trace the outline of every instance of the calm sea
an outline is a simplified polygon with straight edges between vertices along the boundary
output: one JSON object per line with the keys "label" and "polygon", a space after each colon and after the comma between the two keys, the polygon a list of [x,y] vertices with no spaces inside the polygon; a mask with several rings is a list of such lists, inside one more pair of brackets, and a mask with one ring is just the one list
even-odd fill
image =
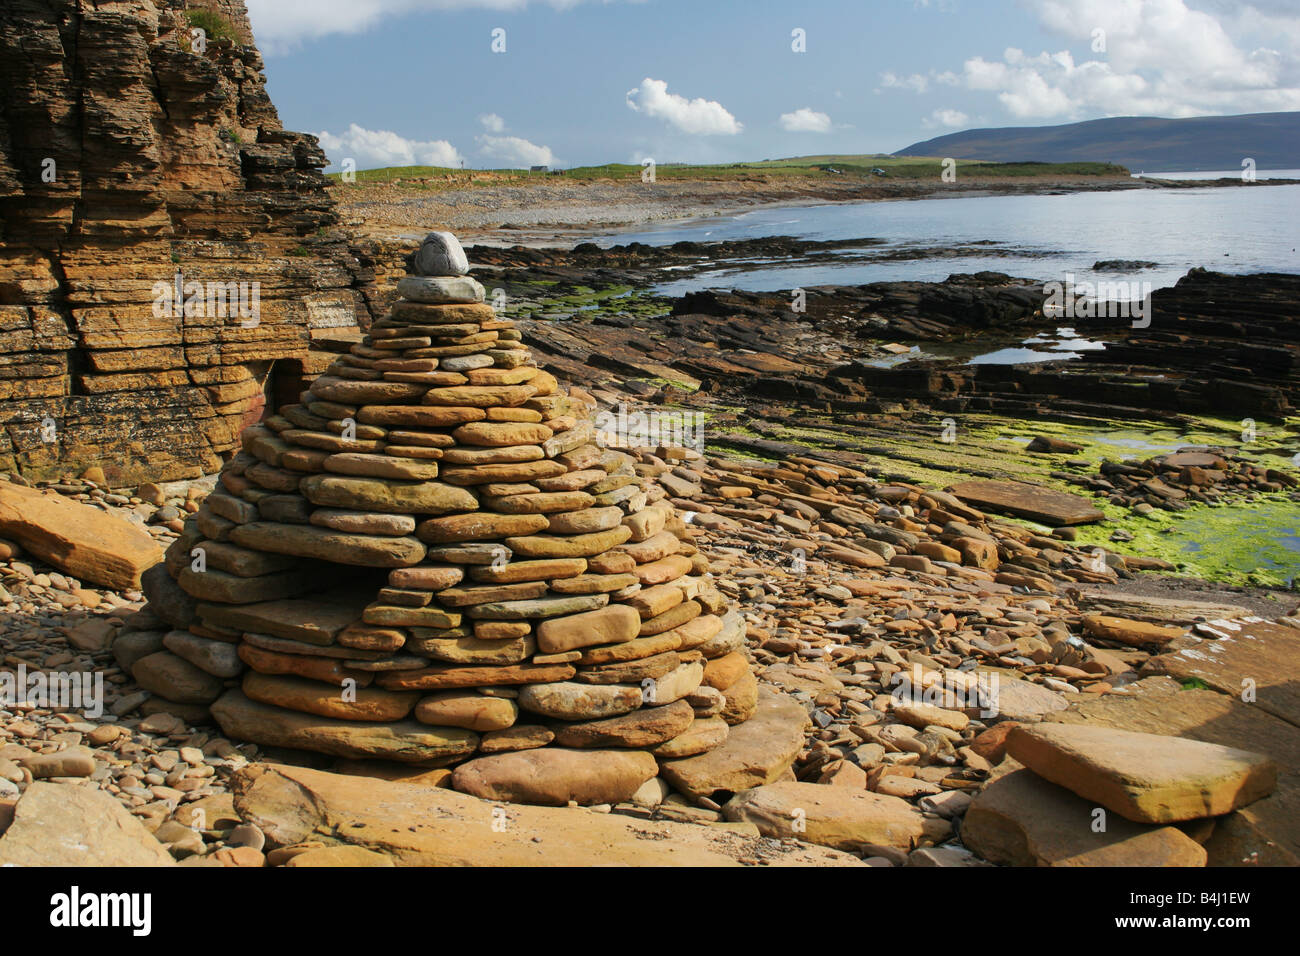
{"label": "calm sea", "polygon": [[[854,284],[891,280],[943,281],[949,274],[991,270],[1041,281],[1062,280],[1071,272],[1081,281],[1123,279],[1151,283],[1154,289],[1170,285],[1195,265],[1226,272],[1300,272],[1300,185],[1216,187],[1021,196],[981,196],[767,208],[740,215],[666,224],[645,230],[610,233],[596,240],[604,245],[637,241],[660,246],[683,240],[701,241],[781,236],[820,240],[875,238],[885,243],[834,253],[847,261],[820,261],[815,256],[794,265],[782,260],[717,262],[715,269],[658,287],[662,293],[676,295],[703,288],[734,288],[769,291],[828,284]],[[1152,261],[1157,265],[1139,270],[1093,271],[1095,261],[1116,259]],[[1258,171],[1257,177],[1300,178],[1299,171]],[[1161,177],[1207,177],[1212,173],[1161,173]]]}

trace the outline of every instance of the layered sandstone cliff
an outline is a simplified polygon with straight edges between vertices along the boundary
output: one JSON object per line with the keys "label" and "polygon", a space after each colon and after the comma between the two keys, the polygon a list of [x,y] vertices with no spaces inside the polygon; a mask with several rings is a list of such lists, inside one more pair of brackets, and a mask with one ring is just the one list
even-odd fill
{"label": "layered sandstone cliff", "polygon": [[7,0],[0,17],[0,295],[0,469],[38,480],[101,465],[112,484],[185,477],[216,470],[236,446],[240,428],[260,418],[266,402],[294,394],[330,361],[329,350],[357,340],[368,321],[366,294],[372,275],[342,234],[320,170],[327,162],[313,137],[285,131],[270,100],[242,0],[98,2],[83,0]]}

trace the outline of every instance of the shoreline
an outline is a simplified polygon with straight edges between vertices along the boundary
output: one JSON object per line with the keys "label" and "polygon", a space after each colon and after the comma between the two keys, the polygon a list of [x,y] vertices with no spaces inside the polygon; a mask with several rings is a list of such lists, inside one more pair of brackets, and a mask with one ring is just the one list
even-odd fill
{"label": "shoreline", "polygon": [[1228,180],[1165,180],[1132,176],[1123,178],[1049,177],[1014,180],[984,178],[948,184],[910,180],[832,183],[807,180],[662,180],[654,184],[609,180],[589,182],[554,180],[528,185],[493,185],[439,191],[422,182],[369,183],[330,186],[346,227],[370,239],[415,241],[431,230],[453,231],[468,243],[497,246],[558,247],[589,240],[595,234],[626,232],[657,225],[681,225],[772,209],[871,202],[1065,194],[1140,189],[1226,188],[1298,184],[1296,180],[1258,180],[1250,184]]}

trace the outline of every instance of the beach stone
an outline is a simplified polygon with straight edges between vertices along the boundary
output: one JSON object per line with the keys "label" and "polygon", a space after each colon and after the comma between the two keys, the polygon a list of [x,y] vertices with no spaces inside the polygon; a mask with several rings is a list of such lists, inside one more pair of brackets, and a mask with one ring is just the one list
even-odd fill
{"label": "beach stone", "polygon": [[72,748],[67,750],[51,753],[42,753],[20,758],[18,764],[29,771],[35,779],[57,777],[90,777],[95,771],[95,761],[93,753],[83,748]]}
{"label": "beach stone", "polygon": [[371,687],[355,687],[345,696],[339,687],[295,676],[272,675],[251,671],[243,678],[242,689],[245,696],[254,701],[315,715],[347,721],[395,722],[405,720],[421,696],[415,692],[397,692]]}
{"label": "beach stone", "polygon": [[141,589],[152,612],[172,627],[182,629],[187,628],[195,619],[198,602],[183,589],[168,572],[166,566],[160,561],[141,575]]}
{"label": "beach stone", "polygon": [[546,746],[554,740],[554,733],[547,727],[540,725],[516,725],[508,729],[483,733],[480,745],[480,751],[485,754],[533,749]]}
{"label": "beach stone", "polygon": [[547,581],[553,584],[558,579],[568,579],[581,575],[587,566],[586,560],[581,558],[569,558],[511,562],[498,565],[472,568],[469,573],[473,580],[482,582],[507,583],[526,581]]}
{"label": "beach stone", "polygon": [[328,456],[323,462],[325,469],[331,473],[350,476],[373,477],[406,481],[424,481],[436,478],[438,474],[438,462],[394,457],[384,454],[338,453]]}
{"label": "beach stone", "polygon": [[905,800],[864,790],[802,782],[778,782],[739,792],[723,806],[723,814],[730,821],[754,823],[764,836],[777,839],[794,839],[844,850],[858,850],[867,845],[887,846],[910,850],[922,845],[940,842],[951,834],[951,825],[945,820],[928,818]]}
{"label": "beach stone", "polygon": [[680,639],[677,635],[669,633],[645,638],[640,638],[621,644],[606,645],[583,650],[578,662],[582,666],[597,666],[629,661],[640,660],[675,650],[680,646]]}
{"label": "beach stone", "polygon": [[640,623],[639,615],[631,607],[616,604],[595,610],[558,617],[543,621],[537,626],[537,641],[539,649],[544,653],[559,653],[588,646],[622,643],[634,640],[637,636]]}
{"label": "beach stone", "polygon": [[601,575],[586,574],[564,579],[549,581],[551,590],[559,594],[594,594],[598,593],[611,594],[638,586],[635,576],[629,574],[615,575]]}
{"label": "beach stone", "polygon": [[386,687],[396,689],[434,690],[473,687],[508,686],[522,684],[543,684],[565,681],[574,676],[577,670],[568,664],[535,664],[521,663],[509,665],[475,666],[438,665],[417,670],[382,673],[377,678],[377,682]]}
{"label": "beach stone", "polygon": [[562,725],[555,728],[555,742],[562,747],[612,747],[647,748],[675,738],[686,730],[695,719],[690,705],[680,700],[665,706],[645,707],[624,715],[607,719]]}
{"label": "beach stone", "polygon": [[1265,756],[1221,745],[1176,737],[1075,724],[1043,723],[1013,728],[1007,739],[1007,753],[1038,775],[1135,822],[1166,823],[1219,816],[1263,798],[1276,789],[1277,765]]}
{"label": "beach stone", "polygon": [[609,507],[591,507],[576,511],[548,514],[549,531],[554,534],[586,534],[609,530],[623,523],[624,512],[616,506]]}
{"label": "beach stone", "polygon": [[1053,713],[1067,709],[1069,704],[1062,694],[1026,680],[1002,678],[992,685],[989,699],[981,705],[962,708],[969,717],[979,717],[986,720],[992,719],[1031,722],[1040,720]]}
{"label": "beach stone", "polygon": [[[472,354],[463,356],[453,356],[441,360],[441,367],[448,371],[465,372],[493,366],[493,359],[489,356],[481,354]],[[516,384],[526,380],[526,378],[520,378],[515,381],[492,383],[495,384]],[[485,382],[471,380],[471,384],[489,384]]]}
{"label": "beach stone", "polygon": [[309,519],[311,524],[353,534],[368,535],[402,536],[411,534],[415,531],[417,522],[411,515],[361,512],[329,508],[317,508],[312,511]]}
{"label": "beach stone", "polygon": [[642,688],[622,685],[595,685],[566,681],[550,683],[534,683],[520,688],[518,702],[520,707],[553,719],[577,721],[599,719],[626,714],[642,705]]}
{"label": "beach stone", "polygon": [[429,632],[416,627],[407,645],[410,650],[437,660],[460,664],[489,665],[497,664],[501,665],[514,664],[524,661],[535,653],[535,641],[531,634],[506,639],[483,639],[468,636],[454,637],[426,637],[421,635]]}
{"label": "beach stone", "polygon": [[[546,456],[541,446],[525,444],[508,447],[450,447],[444,453],[444,462],[448,465],[469,465],[480,466],[506,464],[525,464],[538,462]],[[545,470],[552,471],[555,469],[548,465]],[[517,484],[509,487],[519,487]],[[496,411],[490,408],[489,412]]]}
{"label": "beach stone", "polygon": [[681,663],[681,658],[675,653],[671,651],[636,660],[612,663],[580,670],[576,680],[585,683],[606,684],[615,683],[640,684],[643,680],[659,678],[672,671]]}
{"label": "beach stone", "polygon": [[111,647],[114,659],[124,670],[131,671],[135,663],[140,659],[151,654],[164,650],[164,641],[167,631],[127,631],[120,634]]}
{"label": "beach stone", "polygon": [[[483,409],[520,406],[537,392],[536,386],[532,384],[480,386],[473,385],[455,386],[428,389],[421,401],[426,405],[451,406]],[[529,442],[520,442],[516,444],[529,444]]]}
{"label": "beach stone", "polygon": [[678,790],[693,797],[706,796],[721,790],[737,792],[774,782],[789,769],[804,745],[804,729],[809,723],[808,711],[786,695],[763,689],[758,695],[757,708],[749,720],[731,727],[725,742],[706,753],[688,758],[664,761],[660,775]]}
{"label": "beach stone", "polygon": [[645,588],[626,598],[626,603],[637,610],[643,620],[658,617],[684,603],[685,595],[681,588],[671,585],[659,585],[649,588]]}
{"label": "beach stone", "polygon": [[217,699],[224,688],[222,680],[200,669],[193,664],[167,651],[162,651],[142,658],[136,662],[131,673],[140,686],[170,701],[180,703],[207,704]]}
{"label": "beach stone", "polygon": [[660,760],[669,760],[693,756],[713,750],[727,740],[730,730],[729,725],[719,717],[695,718],[681,734],[653,748],[652,753]]}
{"label": "beach stone", "polygon": [[1099,614],[1084,615],[1083,625],[1086,632],[1093,637],[1112,641],[1130,646],[1163,645],[1182,636],[1185,632],[1182,627],[1157,625],[1152,623]]}
{"label": "beach stone", "polygon": [[467,257],[459,241],[451,232],[435,231],[426,235],[418,249],[413,253],[410,261],[412,272],[418,276],[462,276],[468,274],[469,266]]}
{"label": "beach stone", "polygon": [[680,664],[677,668],[661,677],[654,679],[653,684],[643,688],[649,698],[648,703],[657,706],[668,704],[678,701],[695,691],[700,685],[704,670],[704,664],[695,661]]}
{"label": "beach stone", "polygon": [[458,766],[453,773],[453,788],[483,799],[552,806],[566,806],[572,800],[580,805],[613,804],[627,801],[642,785],[656,774],[657,765],[651,754],[641,751],[577,750],[555,747],[478,757]]}
{"label": "beach stone", "polygon": [[302,493],[315,504],[342,509],[407,514],[437,515],[457,511],[472,511],[478,506],[477,498],[463,489],[436,482],[398,483],[381,479],[346,477],[327,475],[312,475],[301,482]]}
{"label": "beach stone", "polygon": [[451,691],[428,696],[421,699],[415,709],[415,718],[423,723],[444,726],[459,727],[480,732],[499,731],[511,727],[517,719],[518,707],[512,700],[485,696],[481,694]]}
{"label": "beach stone", "polygon": [[120,802],[104,792],[86,787],[38,781],[30,783],[13,808],[13,819],[0,835],[0,866],[83,867],[135,866],[174,866],[175,862],[164,846]]}
{"label": "beach stone", "polygon": [[396,295],[413,302],[429,304],[471,304],[484,302],[484,289],[476,280],[462,275],[453,276],[405,276],[397,282]]}
{"label": "beach stone", "polygon": [[704,667],[702,683],[723,692],[733,685],[749,671],[749,663],[742,653],[732,652],[716,659],[708,660]]}
{"label": "beach stone", "polygon": [[[427,391],[426,386],[410,383],[352,380],[323,374],[313,381],[311,391],[316,397],[333,402],[360,405],[366,405],[408,401],[418,399]],[[349,445],[337,435],[317,433],[315,439],[309,431],[292,429],[281,434],[282,440],[338,452]],[[266,462],[273,465],[281,464],[269,455]]]}
{"label": "beach stone", "polygon": [[524,558],[549,558],[588,557],[601,554],[623,544],[630,535],[630,530],[621,525],[610,530],[588,534],[565,536],[538,535],[506,538],[505,543],[515,555]]}
{"label": "beach stone", "polygon": [[1176,827],[1136,824],[1115,813],[1107,818],[1105,832],[1093,831],[1095,804],[1039,777],[1027,768],[1007,773],[989,783],[973,800],[962,821],[961,836],[966,846],[991,863],[1014,866],[1067,866],[1204,867],[1207,851]]}
{"label": "beach stone", "polygon": [[401,588],[423,589],[435,592],[459,584],[464,578],[464,568],[455,565],[437,566],[422,566],[390,570],[388,579],[391,587]]}
{"label": "beach stone", "polygon": [[931,725],[944,727],[959,733],[965,729],[970,719],[966,714],[919,702],[909,701],[901,701],[896,703],[891,712],[897,719],[919,730]]}
{"label": "beach stone", "polygon": [[362,619],[366,624],[384,627],[402,627],[407,626],[429,628],[455,628],[461,624],[462,616],[459,612],[450,612],[438,607],[417,607],[370,605],[364,610]]}
{"label": "beach stone", "polygon": [[471,619],[516,620],[550,618],[582,612],[604,607],[608,601],[608,596],[603,594],[590,595],[562,595],[524,600],[486,603],[467,608],[466,612]]}
{"label": "beach stone", "polygon": [[204,622],[244,632],[253,632],[311,645],[332,645],[343,630],[357,621],[358,615],[351,603],[333,603],[327,600],[295,598],[281,601],[272,601],[240,606],[198,604],[198,611]]}
{"label": "beach stone", "polygon": [[[557,462],[546,460],[523,460],[525,461],[490,464],[457,465],[447,464],[442,469],[441,476],[444,481],[452,485],[470,487],[493,483],[523,483],[564,473],[564,467]],[[534,556],[564,556],[539,554]]]}
{"label": "beach stone", "polygon": [[483,419],[486,415],[482,408],[393,405],[372,405],[357,410],[356,418],[359,423],[382,426],[397,426],[403,428],[443,428]]}
{"label": "beach stone", "polygon": [[349,670],[337,659],[278,652],[255,646],[245,641],[240,643],[237,649],[239,658],[257,673],[272,675],[291,675],[341,687],[346,679],[353,679],[358,686],[368,686],[373,680],[373,674]]}
{"label": "beach stone", "polygon": [[186,631],[171,631],[164,637],[164,645],[170,651],[206,672],[220,678],[232,678],[238,676],[243,670],[243,665],[239,657],[236,644],[200,637]]}
{"label": "beach stone", "polygon": [[751,720],[759,705],[759,683],[753,672],[749,671],[734,683],[722,691],[725,703],[719,716],[729,724],[735,725]]}
{"label": "beach stone", "polygon": [[347,758],[375,757],[403,762],[426,762],[466,756],[477,748],[478,738],[473,732],[458,728],[435,728],[410,720],[391,723],[338,720],[281,708],[251,700],[240,691],[231,690],[211,705],[211,713],[227,736],[264,745],[312,750]]}
{"label": "beach stone", "polygon": [[430,304],[400,299],[392,303],[390,314],[391,321],[400,324],[444,325],[471,324],[477,327],[496,320],[495,311],[491,305],[483,303],[464,303]]}
{"label": "beach stone", "polygon": [[[463,445],[497,448],[521,445],[539,444],[553,436],[552,429],[540,423],[479,421],[462,425],[453,431],[453,437]],[[514,388],[520,386],[499,386],[503,388]]]}
{"label": "beach stone", "polygon": [[433,518],[420,522],[416,535],[423,541],[435,544],[456,543],[470,541],[496,541],[515,535],[525,535],[545,529],[548,524],[546,516],[539,514],[501,514],[475,511],[469,513]]}
{"label": "beach stone", "polygon": [[233,541],[247,547],[278,553],[371,567],[399,567],[417,564],[425,557],[425,546],[414,538],[360,535],[314,526],[256,522],[239,526],[230,533]]}

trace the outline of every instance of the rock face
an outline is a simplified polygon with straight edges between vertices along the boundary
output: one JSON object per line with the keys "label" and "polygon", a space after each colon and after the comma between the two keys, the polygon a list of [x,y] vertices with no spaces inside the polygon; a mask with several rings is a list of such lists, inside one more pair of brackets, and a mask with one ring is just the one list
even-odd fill
{"label": "rock face", "polygon": [[40,479],[98,464],[114,485],[211,473],[236,445],[239,431],[279,395],[292,394],[329,361],[317,348],[358,340],[372,274],[333,226],[338,222],[320,170],[327,161],[313,137],[283,130],[270,99],[242,0],[210,0],[199,7],[184,0],[94,3],[32,0],[0,10],[0,84],[8,93],[0,143],[0,469]]}
{"label": "rock face", "polygon": [[[204,704],[231,737],[349,757],[447,765],[470,759],[453,776],[457,786],[487,798],[553,804],[625,801],[658,771],[657,756],[701,760],[719,746],[737,749],[713,774],[738,789],[774,780],[802,746],[803,708],[771,700],[769,727],[747,737],[740,732],[757,705],[757,686],[743,653],[744,623],[718,589],[669,497],[690,490],[643,478],[631,456],[593,443],[592,398],[576,387],[567,395],[538,367],[511,322],[497,318],[475,280],[463,275],[415,275],[402,286],[420,299],[402,299],[303,393],[241,436],[242,447],[167,554],[162,569],[195,604],[182,622],[171,590],[150,579],[177,629],[165,637],[166,651],[131,658],[134,676],[157,695],[181,705]],[[412,260],[450,270],[464,256],[453,236],[433,237]],[[709,661],[726,691],[697,695]],[[529,733],[511,733],[517,723],[540,725]]]}

